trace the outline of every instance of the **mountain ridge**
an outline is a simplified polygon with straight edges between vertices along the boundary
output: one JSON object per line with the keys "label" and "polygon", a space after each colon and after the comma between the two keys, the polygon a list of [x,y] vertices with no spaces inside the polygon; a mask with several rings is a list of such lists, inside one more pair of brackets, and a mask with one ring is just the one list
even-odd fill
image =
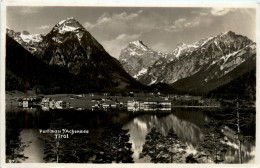
{"label": "mountain ridge", "polygon": [[[143,85],[150,85],[152,89],[174,92],[203,94],[206,92],[211,92],[215,89],[227,84],[240,77],[235,75],[229,75],[240,66],[240,72],[247,73],[252,69],[240,65],[251,60],[250,64],[254,68],[256,53],[256,44],[245,36],[239,35],[231,31],[201,39],[191,44],[179,43],[171,53],[164,53],[153,50],[142,41],[138,40],[129,43],[121,52],[118,60],[107,53],[104,48],[75,18],[71,17],[61,21],[54,25],[50,32],[46,34],[31,34],[25,31],[19,33],[7,28],[7,35],[21,45],[26,50],[49,66],[56,66],[66,70],[71,75],[78,79],[83,79],[82,83],[89,81],[92,88],[93,83],[97,83],[97,88],[100,90],[107,88],[115,88],[119,89],[132,88],[147,88]],[[231,76],[228,82],[217,82],[225,78],[225,76]],[[8,74],[12,77],[16,75],[14,72],[7,70]],[[196,92],[196,89],[201,91]]]}
{"label": "mountain ridge", "polygon": [[119,58],[120,63],[121,63],[124,68],[130,75],[138,80],[140,76],[147,72],[148,68],[154,64],[156,60],[163,59],[171,59],[169,58],[174,56],[172,55],[167,53],[163,53],[156,51],[153,50],[146,45],[145,45],[143,41],[139,40],[135,40],[137,41],[130,42],[121,52]]}
{"label": "mountain ridge", "polygon": [[[208,82],[212,91],[217,87],[220,87],[217,80],[230,73],[240,65],[250,59],[254,60],[249,64],[253,65],[255,64],[256,50],[256,43],[249,39],[245,36],[239,35],[231,31],[227,31],[218,35],[205,38],[191,44],[179,43],[173,51],[171,59],[163,58],[161,57],[154,61],[153,64],[146,68],[145,71],[141,69],[137,80],[146,85],[153,85],[159,83],[165,83],[173,86],[173,88],[185,92],[195,93],[195,88],[206,86]],[[243,67],[245,68],[240,70],[245,73],[251,69],[249,68]],[[144,55],[140,52],[137,60]],[[196,92],[201,94],[203,89],[199,89],[202,91]],[[207,92],[211,90],[205,90],[202,92]],[[149,55],[146,55],[147,59],[149,59]],[[128,56],[129,59],[134,57]],[[128,69],[124,67],[128,73]],[[231,81],[237,77],[233,77]],[[127,55],[123,56],[127,58]],[[180,82],[185,81],[187,82]]]}
{"label": "mountain ridge", "polygon": [[[38,46],[42,46],[41,52],[29,52],[33,55],[41,60],[46,64],[50,66],[57,66],[66,69],[72,75],[79,79],[83,79],[86,83],[96,83],[96,87],[92,86],[101,90],[108,88],[123,89],[127,88],[144,87],[129,75],[125,71],[119,61],[109,55],[98,41],[77,21],[73,18],[68,18],[61,21],[55,25],[51,31],[42,38],[42,41],[39,42]],[[23,41],[18,41],[23,38],[19,38],[19,33],[12,33],[15,31],[8,30],[7,35],[14,39],[16,41],[28,51],[28,44]],[[7,47],[12,47],[12,45],[8,45]]]}

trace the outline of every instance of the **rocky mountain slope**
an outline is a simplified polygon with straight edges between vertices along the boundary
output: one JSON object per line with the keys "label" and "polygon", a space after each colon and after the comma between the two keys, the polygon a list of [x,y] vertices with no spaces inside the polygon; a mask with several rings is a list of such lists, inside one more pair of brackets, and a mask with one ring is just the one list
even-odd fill
{"label": "rocky mountain slope", "polygon": [[[193,44],[188,45],[183,43],[179,43],[176,48],[172,53],[164,53],[156,51],[153,50],[146,45],[141,41],[140,40],[131,42],[121,51],[119,58],[119,60],[127,72],[133,77],[139,80],[145,84],[148,85],[155,84],[159,82],[164,82],[162,81],[158,81],[154,80],[146,81],[145,77],[146,77],[148,73],[148,69],[152,71],[152,68],[156,68],[161,69],[165,67],[168,63],[174,61],[172,60],[178,59],[182,56],[186,56],[190,54],[197,48],[206,43],[210,38],[205,38]],[[151,73],[155,73],[154,75],[160,76],[162,74],[161,73],[157,71],[155,72],[149,72],[151,75]]]}
{"label": "rocky mountain slope", "polygon": [[250,40],[246,37],[238,35],[232,32],[227,32],[217,36],[208,38],[204,42],[199,45],[192,51],[188,50],[188,52],[184,50],[184,52],[178,58],[166,63],[164,62],[156,62],[155,65],[149,68],[148,73],[141,78],[140,77],[140,81],[146,84],[162,82],[172,84],[180,79],[182,79],[194,75],[194,74],[206,69],[211,69],[208,67],[216,66],[220,67],[216,74],[213,72],[209,72],[209,75],[202,80],[207,81],[215,77],[220,77],[224,75],[246,60],[246,55],[245,57],[241,57],[246,50],[250,50],[255,51],[255,44]]}
{"label": "rocky mountain slope", "polygon": [[[159,90],[163,88],[166,93],[168,89],[173,92],[202,94],[207,93],[214,93],[213,90],[220,88],[239,78],[245,74],[254,71],[256,63],[256,45],[253,41],[242,35],[238,35],[231,31],[214,36],[202,39],[194,43],[190,44],[179,43],[172,53],[163,53],[155,51],[148,47],[140,40],[129,43],[120,53],[119,61],[109,55],[98,41],[77,21],[73,18],[68,18],[57,23],[49,33],[45,35],[37,34],[33,35],[25,31],[21,33],[7,29],[7,40],[13,39],[16,43],[12,42],[7,45],[7,49],[11,55],[16,55],[15,58],[27,51],[27,55],[33,56],[38,59],[36,65],[40,68],[53,68],[60,72],[64,72],[63,80],[70,80],[77,81],[73,83],[72,90],[83,90],[88,91],[93,90],[139,88],[145,88],[142,84],[147,85],[151,85],[150,89]],[[24,78],[18,71],[10,70],[7,65],[7,76],[14,80],[21,82]],[[15,50],[19,45],[23,47],[25,51],[15,52],[10,51]],[[10,57],[7,53],[7,61],[11,61]],[[31,86],[35,87],[36,82],[32,82]],[[43,72],[46,73],[51,73],[60,76],[53,72]],[[6,63],[11,66],[11,62]],[[49,77],[43,75],[45,79]],[[35,76],[33,81],[37,81]],[[16,66],[25,66],[20,64]],[[37,75],[41,76],[41,72]]]}
{"label": "rocky mountain slope", "polygon": [[206,94],[207,97],[211,98],[215,98],[234,99],[238,99],[236,98],[243,99],[248,101],[250,100],[255,101],[256,99],[256,69],[255,65],[253,65],[251,70],[238,77],[226,84],[218,87],[216,89],[212,90]]}
{"label": "rocky mountain slope", "polygon": [[[197,42],[188,45],[182,43],[178,44],[175,50],[171,53],[172,57],[164,59],[160,57],[156,60],[153,58],[154,64],[149,66],[145,72],[138,76],[138,80],[143,84],[150,85],[160,83],[166,83],[172,85],[176,89],[187,92],[195,92],[199,93],[211,91],[220,86],[226,84],[236,78],[251,70],[251,67],[255,67],[256,48],[256,44],[245,36],[238,35],[231,31],[215,36],[202,39]],[[134,58],[129,54],[124,56],[125,60]],[[236,69],[239,69],[236,74],[231,73]],[[144,56],[140,53],[137,60]],[[132,66],[133,61],[130,61],[128,66]],[[222,79],[226,79],[225,82],[218,82]],[[146,55],[147,59],[152,56]],[[130,70],[126,68],[126,72]]]}
{"label": "rocky mountain slope", "polygon": [[41,55],[43,52],[45,48],[45,43],[42,43],[45,36],[44,34],[30,34],[30,33],[26,31],[20,32],[14,32],[13,30],[9,29],[7,29],[6,32],[7,33],[9,37],[11,37],[21,45],[32,54],[35,55]]}
{"label": "rocky mountain slope", "polygon": [[[81,24],[73,18],[68,18],[57,23],[49,33],[45,35],[30,35],[27,33],[16,33],[10,30],[7,31],[7,35],[14,39],[33,55],[41,60],[46,64],[50,66],[55,66],[66,69],[71,74],[82,80],[78,85],[84,86],[85,90],[92,89],[85,83],[92,83],[96,90],[112,88],[123,89],[128,88],[143,87],[140,83],[133,79],[130,75],[126,73],[119,61],[112,57],[105,51],[103,47]],[[34,47],[36,50],[30,50],[30,47]],[[11,45],[6,47],[12,47]],[[65,76],[64,80],[67,80]]]}
{"label": "rocky mountain slope", "polygon": [[[213,75],[213,76],[210,80],[206,81],[205,78],[213,74],[214,72],[214,74],[218,74],[219,69],[218,65],[217,65],[210,67],[202,72],[199,72],[189,77],[185,78],[179,80],[173,84],[172,85],[175,89],[196,93],[206,93],[211,91],[221,86],[228,84],[234,80],[247,73],[256,69],[256,55],[253,55],[253,56],[237,66],[233,69],[227,73],[224,74],[219,77]],[[242,83],[246,83],[250,85],[254,85],[255,81],[254,83],[250,83],[249,81],[239,81]],[[248,55],[248,53],[246,53],[242,56],[244,56]]]}
{"label": "rocky mountain slope", "polygon": [[163,53],[155,51],[145,45],[142,41],[138,40],[139,41],[134,41],[129,43],[121,52],[119,58],[120,63],[121,63],[126,71],[133,77],[137,79],[138,79],[143,75],[147,73],[148,68],[154,64],[157,60],[161,59],[163,60],[172,59],[173,55],[174,54]]}
{"label": "rocky mountain slope", "polygon": [[[73,88],[74,80],[76,83],[76,79],[65,69],[61,67],[55,66],[50,66],[38,58],[34,56],[28,51],[25,49],[17,42],[12,38],[7,35],[6,38],[6,90],[18,90],[26,92],[26,90],[33,89],[37,92],[44,93],[59,93],[70,92]],[[66,78],[66,80],[63,79]]]}

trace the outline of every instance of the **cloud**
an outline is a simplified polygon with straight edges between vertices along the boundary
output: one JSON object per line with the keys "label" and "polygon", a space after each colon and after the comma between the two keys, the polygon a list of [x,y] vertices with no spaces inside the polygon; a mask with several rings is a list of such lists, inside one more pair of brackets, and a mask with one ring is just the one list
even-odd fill
{"label": "cloud", "polygon": [[223,16],[235,10],[234,8],[222,8],[216,7],[218,8],[204,8],[197,11],[196,10],[192,11],[191,10],[191,14],[199,16],[209,16],[207,17],[216,16]]}
{"label": "cloud", "polygon": [[141,34],[121,34],[111,40],[106,40],[102,42],[102,44],[107,52],[111,54],[110,55],[116,58],[118,58],[122,49],[126,46],[129,42],[137,40],[141,37]]}
{"label": "cloud", "polygon": [[213,16],[222,16],[228,14],[230,12],[234,11],[234,9],[232,8],[212,8],[210,12]]}
{"label": "cloud", "polygon": [[39,12],[39,8],[33,7],[26,7],[24,8],[20,8],[22,9],[18,12],[21,14],[31,14]]}
{"label": "cloud", "polygon": [[91,23],[87,22],[84,23],[84,27],[89,30],[90,30],[101,27],[102,26],[114,26],[123,25],[127,26],[127,22],[132,20],[138,17],[142,12],[142,10],[140,10],[135,13],[131,13],[129,14],[125,12],[124,12],[117,14],[110,15],[107,13],[102,14],[97,20],[95,23]]}
{"label": "cloud", "polygon": [[106,50],[111,56],[118,57],[122,49],[130,42],[135,40],[142,39],[144,34],[148,32],[148,33],[159,29],[163,30],[161,25],[165,25],[163,23],[164,18],[160,15],[157,16],[156,14],[152,15],[146,13],[142,10],[138,10],[130,12],[122,12],[111,14],[106,12],[99,16],[95,22],[86,22],[82,25],[103,45]]}
{"label": "cloud", "polygon": [[[175,34],[207,29],[211,27],[219,16],[224,15],[233,10],[229,8],[196,8],[180,14],[174,15],[175,10],[172,16],[166,16],[159,14],[161,13],[152,12],[146,9],[140,10],[138,9],[134,11],[128,12],[118,12],[113,13],[105,12],[100,15],[95,21],[90,22],[86,22],[82,25],[96,38],[112,56],[117,57],[119,56],[121,50],[131,39],[136,40],[137,35],[141,35],[141,39],[146,39],[153,40],[151,36],[158,38],[162,38],[159,34],[177,35]],[[155,43],[154,48],[160,50],[168,50],[163,46],[169,46],[164,44]]]}
{"label": "cloud", "polygon": [[195,17],[191,18],[180,18],[174,21],[175,22],[171,25],[166,27],[165,30],[171,32],[178,32],[182,31],[186,29],[190,29],[196,27],[200,25],[201,21],[200,17]]}
{"label": "cloud", "polygon": [[140,29],[138,21],[142,18],[141,14],[144,12],[142,10],[139,10],[131,12],[126,12],[114,13],[110,14],[106,12],[104,13],[100,16],[98,18],[95,22],[85,22],[83,25],[89,32],[95,36],[98,40],[102,41],[106,40],[106,41],[114,39],[120,34],[135,34],[142,33],[143,28],[141,28]]}
{"label": "cloud", "polygon": [[201,26],[205,26],[206,27],[210,25],[215,21],[215,17],[222,16],[223,16],[235,10],[234,8],[201,8],[203,9],[195,10],[191,11],[190,13],[191,14],[184,17],[176,19],[173,23],[169,24],[163,29],[169,32],[180,32],[189,29]]}
{"label": "cloud", "polygon": [[[128,36],[125,34],[121,34],[115,38],[117,39],[115,40],[121,40],[126,38]],[[131,36],[130,35],[130,37],[131,37]]]}
{"label": "cloud", "polygon": [[94,29],[92,28],[96,25],[94,24],[92,24],[88,22],[85,22],[84,25],[84,27],[88,30]]}
{"label": "cloud", "polygon": [[203,11],[191,11],[191,14],[203,16],[205,16],[209,14],[209,12]]}
{"label": "cloud", "polygon": [[51,26],[49,25],[43,25],[38,28],[42,30],[43,30],[51,28]]}

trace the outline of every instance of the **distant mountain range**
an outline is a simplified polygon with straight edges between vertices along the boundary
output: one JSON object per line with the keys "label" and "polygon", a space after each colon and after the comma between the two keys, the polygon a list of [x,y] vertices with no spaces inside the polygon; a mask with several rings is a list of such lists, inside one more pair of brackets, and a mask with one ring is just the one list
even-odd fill
{"label": "distant mountain range", "polygon": [[[12,30],[7,29],[7,66],[6,66],[8,74],[7,75],[17,76],[17,78],[23,79],[25,75],[27,75],[28,87],[31,89],[36,89],[50,87],[43,83],[45,78],[52,78],[51,83],[58,83],[51,86],[54,90],[63,91],[62,84],[68,82],[69,86],[65,89],[71,92],[77,90],[78,92],[95,91],[115,89],[128,89],[142,88],[143,86],[129,75],[123,68],[119,61],[109,55],[98,41],[77,21],[73,18],[68,18],[57,23],[49,33],[45,35],[32,35],[27,32],[17,33]],[[27,74],[22,75],[13,68],[14,62],[20,60],[16,65],[18,69]],[[51,69],[53,68],[61,70],[60,74],[53,72],[46,71],[43,69]],[[34,75],[30,75],[32,69],[36,69],[39,73]],[[44,77],[43,81],[33,82],[33,81],[41,78]],[[35,60],[33,64],[30,64],[28,58]],[[24,68],[31,69],[25,72]],[[29,65],[35,67],[24,67]],[[69,83],[74,83],[71,86]],[[20,86],[24,87],[25,85]]]}
{"label": "distant mountain range", "polygon": [[6,47],[6,90],[20,90],[33,89],[41,93],[68,93],[102,91],[124,91],[128,90],[145,91],[159,91],[171,93],[183,93],[205,95],[212,96],[225,94],[230,95],[227,90],[235,90],[233,84],[241,87],[239,94],[243,96],[248,93],[251,99],[255,93],[256,47],[256,43],[244,36],[235,34],[234,32],[230,31],[214,36],[202,39],[192,44],[179,43],[175,49],[169,53],[164,53],[152,50],[140,40],[131,42],[122,50],[119,57],[119,61],[107,53],[103,47],[78,21],[73,18],[68,18],[56,24],[48,34],[31,34],[25,31],[21,32],[16,32],[7,28]]}
{"label": "distant mountain range", "polygon": [[[143,84],[148,85],[152,85],[160,83],[165,83],[172,86],[176,90],[192,94],[206,94],[210,92],[213,93],[214,90],[229,83],[245,74],[250,72],[256,68],[256,43],[244,36],[238,35],[231,31],[226,32],[218,35],[202,39],[192,44],[187,45],[183,43],[178,44],[172,53],[162,53],[154,51],[149,48],[142,42],[132,42],[125,48],[121,52],[119,59],[126,71]],[[252,83],[248,83],[248,85],[255,85],[255,81]],[[245,83],[250,81],[240,81]]]}

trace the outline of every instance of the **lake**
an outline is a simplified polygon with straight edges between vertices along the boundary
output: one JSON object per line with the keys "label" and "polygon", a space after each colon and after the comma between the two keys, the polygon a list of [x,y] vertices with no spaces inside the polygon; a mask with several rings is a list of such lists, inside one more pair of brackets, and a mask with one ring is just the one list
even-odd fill
{"label": "lake", "polygon": [[[234,109],[208,108],[172,108],[171,111],[141,112],[131,112],[121,109],[116,109],[109,111],[95,110],[97,111],[85,110],[77,111],[72,109],[43,111],[42,109],[33,109],[9,108],[6,113],[7,129],[6,135],[8,143],[6,148],[8,153],[7,161],[14,159],[20,162],[29,163],[51,162],[56,159],[57,150],[55,145],[59,142],[59,158],[60,162],[76,162],[70,158],[66,160],[68,156],[62,156],[67,154],[65,148],[71,145],[71,149],[75,150],[75,155],[80,152],[82,148],[87,146],[75,146],[75,144],[81,144],[87,142],[91,146],[93,143],[93,148],[85,162],[91,162],[96,157],[91,153],[100,153],[101,149],[107,152],[107,150],[99,147],[105,147],[106,142],[101,141],[110,141],[110,147],[114,145],[112,139],[116,142],[122,137],[121,143],[126,145],[131,143],[130,149],[132,152],[125,153],[132,157],[134,163],[152,162],[148,156],[140,158],[143,148],[143,146],[146,142],[146,137],[154,127],[164,138],[171,129],[177,136],[180,141],[185,147],[185,153],[181,156],[180,160],[184,161],[187,156],[192,153],[196,159],[204,160],[195,155],[200,152],[200,145],[208,131],[213,130],[222,132],[225,136],[226,142],[221,142],[227,146],[225,151],[219,154],[223,158],[221,162],[226,163],[239,163],[240,159],[244,163],[249,163],[254,162],[255,152],[255,109],[246,109],[240,110],[244,112],[247,119],[243,128],[242,126],[240,135],[243,139],[240,146],[236,133],[237,129],[230,124],[232,120],[227,120],[225,115],[234,111]],[[49,134],[40,133],[39,129],[46,130],[51,128],[59,130],[65,128],[79,130],[88,130],[88,135],[82,134],[69,134],[69,138],[58,141]],[[209,128],[205,124],[210,121],[221,123],[221,128],[213,125]],[[120,124],[119,131],[124,130],[128,130],[127,132],[113,132],[113,129],[118,127],[110,127],[115,124]],[[14,145],[19,143],[23,145],[22,149]],[[52,153],[46,158],[45,151]],[[62,144],[65,144],[63,155],[62,154]],[[17,154],[9,152],[14,148]],[[82,157],[75,161],[82,162]],[[210,163],[214,163],[210,160],[206,159]],[[109,133],[108,128],[112,128]],[[236,119],[234,115],[232,119]],[[122,142],[126,140],[129,142]],[[52,146],[52,148],[47,147]]]}

